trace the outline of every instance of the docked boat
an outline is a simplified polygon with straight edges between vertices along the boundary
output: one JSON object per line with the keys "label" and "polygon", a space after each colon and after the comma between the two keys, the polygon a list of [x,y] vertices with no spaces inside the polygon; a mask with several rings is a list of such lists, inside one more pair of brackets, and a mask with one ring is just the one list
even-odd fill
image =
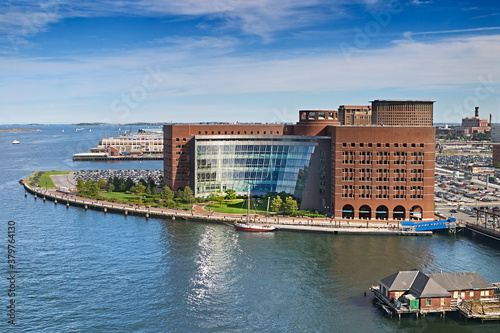
{"label": "docked boat", "polygon": [[20,144],[20,141],[16,140],[15,140],[11,143],[14,144]]}
{"label": "docked boat", "polygon": [[261,232],[267,232],[274,231],[276,227],[269,225],[247,224],[248,223],[246,223],[235,223],[234,226],[236,230],[244,231]]}
{"label": "docked boat", "polygon": [[[259,232],[267,232],[274,231],[275,227],[270,225],[252,224],[249,223],[250,201],[251,200],[250,193],[250,187],[248,191],[247,202],[247,219],[246,223],[235,223],[234,226],[236,230],[244,231]],[[269,205],[269,200],[268,203]]]}

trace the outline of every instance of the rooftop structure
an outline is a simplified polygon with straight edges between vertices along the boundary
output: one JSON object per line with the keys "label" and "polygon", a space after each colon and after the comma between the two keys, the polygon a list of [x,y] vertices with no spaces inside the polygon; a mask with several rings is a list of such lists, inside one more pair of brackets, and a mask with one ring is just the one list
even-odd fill
{"label": "rooftop structure", "polygon": [[362,125],[372,125],[371,115],[372,117],[371,106],[369,105],[340,105],[338,112],[339,118],[339,122],[343,125],[353,125],[357,126]]}
{"label": "rooftop structure", "polygon": [[397,126],[433,126],[433,105],[434,101],[426,100],[375,100],[371,102],[372,104],[372,125]]}

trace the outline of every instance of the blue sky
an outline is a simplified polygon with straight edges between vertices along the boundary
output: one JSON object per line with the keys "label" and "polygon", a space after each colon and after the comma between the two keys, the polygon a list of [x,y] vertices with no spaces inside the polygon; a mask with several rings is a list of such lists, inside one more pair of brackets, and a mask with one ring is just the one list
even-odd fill
{"label": "blue sky", "polygon": [[500,124],[500,5],[497,1],[339,0],[206,0],[162,1],[158,0],[84,1],[80,3],[65,0],[3,1],[0,7],[0,123],[55,123],[100,122],[123,123],[140,121],[157,122],[203,122],[207,121],[252,122],[296,122],[299,109],[337,109],[339,105],[367,104],[374,99],[435,99],[434,122],[460,122],[463,117],[473,115],[475,106],[479,106],[483,119],[493,114],[493,121]]}

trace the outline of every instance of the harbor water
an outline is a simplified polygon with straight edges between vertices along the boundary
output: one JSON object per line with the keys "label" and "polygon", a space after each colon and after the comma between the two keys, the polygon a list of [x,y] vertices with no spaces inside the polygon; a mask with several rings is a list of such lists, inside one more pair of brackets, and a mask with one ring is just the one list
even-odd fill
{"label": "harbor water", "polygon": [[[153,219],[92,211],[41,200],[25,194],[18,181],[36,170],[132,169],[162,169],[162,161],[106,162],[73,162],[72,154],[86,152],[105,135],[117,135],[118,127],[91,127],[63,125],[39,126],[17,125],[0,128],[37,128],[36,132],[0,132],[0,143],[3,148],[0,169],[0,249],[1,253],[0,314],[0,331],[39,332],[395,332],[499,332],[500,323],[467,321],[451,314],[444,318],[429,315],[424,319],[409,317],[389,319],[374,303],[368,288],[379,280],[399,270],[418,269],[428,273],[476,271],[491,282],[500,282],[500,244],[481,237],[436,235],[431,237],[347,235],[289,232],[255,234],[238,232],[227,225]],[[15,327],[8,323],[10,276],[7,255],[9,221],[15,221]],[[16,145],[11,144],[14,139],[21,141]]]}

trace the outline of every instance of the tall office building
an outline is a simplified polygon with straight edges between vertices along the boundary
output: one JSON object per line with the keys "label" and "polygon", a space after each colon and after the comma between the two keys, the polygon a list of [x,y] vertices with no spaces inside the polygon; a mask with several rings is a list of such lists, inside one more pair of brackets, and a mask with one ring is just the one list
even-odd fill
{"label": "tall office building", "polygon": [[301,208],[329,212],[336,218],[389,219],[413,219],[430,220],[434,218],[434,197],[433,193],[435,129],[430,126],[341,126],[337,118],[337,112],[330,110],[301,110],[299,114],[299,122],[294,124],[172,124],[164,126],[164,182],[174,190],[190,185],[196,196],[206,196],[211,192],[231,189],[241,194],[246,194],[249,188],[253,194],[260,195],[284,191],[301,200]]}
{"label": "tall office building", "polygon": [[397,126],[433,126],[433,105],[434,101],[420,100],[374,100],[372,103],[372,125]]}

